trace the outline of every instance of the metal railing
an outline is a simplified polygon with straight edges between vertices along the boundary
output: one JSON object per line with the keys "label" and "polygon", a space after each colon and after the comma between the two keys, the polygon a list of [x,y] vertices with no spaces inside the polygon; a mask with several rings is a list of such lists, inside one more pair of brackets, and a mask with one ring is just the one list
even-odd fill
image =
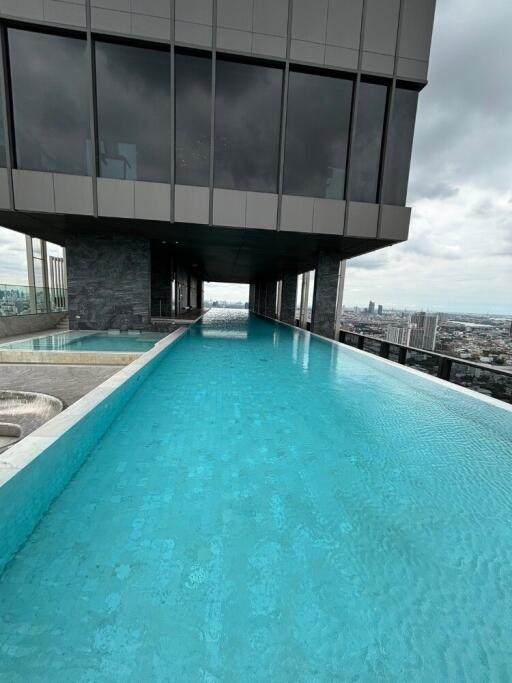
{"label": "metal railing", "polygon": [[340,342],[421,371],[439,378],[507,402],[512,404],[512,372],[496,367],[492,367],[426,350],[407,346],[351,331],[341,329],[338,338]]}
{"label": "metal railing", "polygon": [[25,315],[58,312],[66,312],[68,308],[68,294],[66,289],[60,288],[31,287],[23,285],[0,284],[0,317]]}

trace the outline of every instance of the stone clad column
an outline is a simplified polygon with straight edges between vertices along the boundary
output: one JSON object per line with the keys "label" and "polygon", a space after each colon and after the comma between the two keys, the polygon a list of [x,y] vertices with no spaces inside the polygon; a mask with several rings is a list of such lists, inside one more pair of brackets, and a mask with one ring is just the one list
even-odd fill
{"label": "stone clad column", "polygon": [[281,301],[281,305],[280,320],[291,325],[295,325],[296,313],[297,281],[297,274],[290,274],[284,276],[282,280]]}
{"label": "stone clad column", "polygon": [[276,304],[277,284],[276,280],[272,282],[266,282],[265,308],[265,314],[267,317],[276,318]]}
{"label": "stone clad column", "polygon": [[265,314],[265,294],[266,290],[265,283],[260,282],[258,286],[259,290],[257,300],[257,312],[263,315]]}
{"label": "stone clad column", "polygon": [[250,282],[249,291],[249,309],[250,311],[254,311],[255,303],[255,284],[251,283]]}
{"label": "stone clad column", "polygon": [[329,338],[334,338],[337,316],[337,308],[338,292],[340,277],[340,257],[336,254],[320,253],[318,259],[317,267],[316,269],[312,312],[311,331]]}

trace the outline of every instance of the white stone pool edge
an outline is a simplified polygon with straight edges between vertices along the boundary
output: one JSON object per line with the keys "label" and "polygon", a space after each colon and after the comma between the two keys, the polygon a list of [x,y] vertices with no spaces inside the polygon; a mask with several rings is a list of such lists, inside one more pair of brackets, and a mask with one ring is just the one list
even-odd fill
{"label": "white stone pool edge", "polygon": [[136,375],[145,367],[150,365],[157,357],[180,339],[187,331],[189,327],[180,327],[156,343],[153,348],[142,354],[137,354],[137,358],[117,372],[94,389],[26,437],[18,444],[13,446],[0,457],[0,487],[13,476],[19,470],[26,466],[44,450],[112,394],[117,391],[120,386]]}
{"label": "white stone pool edge", "polygon": [[167,351],[187,333],[191,326],[186,326],[172,332],[129,365],[124,367],[97,387],[16,444],[0,455],[0,556],[0,576],[8,563],[23,545],[52,503],[61,493],[126,404],[148,376],[165,356]]}
{"label": "white stone pool edge", "polygon": [[262,314],[253,312],[253,314],[264,319],[290,328],[298,332],[315,337],[324,342],[333,344],[351,352],[358,354],[367,359],[371,358],[379,362],[399,370],[406,372],[443,387],[483,402],[505,411],[512,413],[512,405],[497,399],[437,377],[408,366],[403,365],[368,352],[351,346],[334,339],[330,339],[313,332]]}
{"label": "white stone pool edge", "polygon": [[[36,350],[9,348],[9,344],[15,343],[16,339],[9,342],[0,343],[0,364],[34,364],[97,365],[128,365],[145,353],[144,351],[102,351]],[[49,336],[63,336],[73,332],[73,339],[80,339],[98,334],[97,330],[76,331],[70,330],[63,330],[50,334],[46,333],[33,336],[25,337],[19,341],[31,341],[45,338]]]}

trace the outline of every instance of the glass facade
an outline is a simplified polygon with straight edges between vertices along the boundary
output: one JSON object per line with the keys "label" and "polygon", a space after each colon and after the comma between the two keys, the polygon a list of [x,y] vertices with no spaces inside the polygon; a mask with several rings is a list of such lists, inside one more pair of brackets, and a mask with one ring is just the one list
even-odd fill
{"label": "glass facade", "polygon": [[405,205],[406,201],[409,172],[411,157],[418,96],[418,92],[411,89],[396,87],[389,129],[383,189],[383,202],[392,205]]}
{"label": "glass facade", "polygon": [[216,65],[215,142],[214,185],[221,188],[267,192],[277,192],[277,186],[283,72],[281,68],[218,59]]}
{"label": "glass facade", "polygon": [[377,202],[377,195],[383,136],[388,86],[381,84],[363,81],[360,83],[354,144],[351,160],[350,198],[354,201],[373,203]]}
{"label": "glass facade", "polygon": [[170,115],[170,59],[168,51],[111,43],[96,42],[96,55],[97,111],[99,147],[99,170],[101,176],[110,178],[162,182],[170,182],[170,142],[171,138]]}
{"label": "glass facade", "polygon": [[[352,119],[355,79],[336,73],[303,68],[290,71],[285,130],[281,131],[283,96],[283,68],[277,64],[218,56],[215,76],[214,185],[219,188],[274,193],[278,191],[280,144],[284,135],[283,190],[285,194],[341,200],[345,198],[349,140],[354,126],[348,199],[371,203],[378,201],[379,183],[389,84],[369,77],[360,81],[356,120]],[[171,60],[168,48],[100,41],[94,41],[96,98],[98,172],[101,177],[169,183],[174,162],[176,184],[209,187],[211,159],[212,54],[181,48],[175,54],[175,102],[171,102]],[[31,170],[90,175],[94,164],[90,139],[90,67],[85,39],[13,28],[7,28],[14,133],[15,167]],[[387,204],[405,205],[418,94],[413,84],[401,83],[396,88],[388,128],[389,134],[382,188],[382,201]],[[6,164],[3,115],[0,110],[0,167]],[[171,105],[175,114],[175,131],[171,130]],[[175,142],[175,160],[171,159],[172,135]]]}
{"label": "glass facade", "polygon": [[186,185],[209,186],[210,145],[211,84],[212,70],[211,57],[177,53],[175,57],[175,86],[176,166],[175,170],[176,178],[176,183]]}
{"label": "glass facade", "polygon": [[86,175],[91,173],[89,98],[86,41],[81,39],[8,28],[8,38],[11,78],[16,164],[19,169]]}
{"label": "glass facade", "polygon": [[0,167],[6,167],[6,161],[7,157],[5,139],[5,122],[4,107],[0,103]]}
{"label": "glass facade", "polygon": [[284,192],[288,194],[338,199],[344,198],[344,192],[353,86],[352,81],[336,77],[291,71],[289,75],[289,85],[284,168]]}

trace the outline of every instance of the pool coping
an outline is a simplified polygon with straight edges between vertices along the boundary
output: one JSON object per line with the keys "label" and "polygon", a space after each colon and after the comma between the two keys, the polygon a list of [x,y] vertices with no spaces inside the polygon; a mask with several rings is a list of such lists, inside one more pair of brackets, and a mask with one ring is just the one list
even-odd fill
{"label": "pool coping", "polygon": [[[128,365],[145,353],[145,351],[99,351],[39,350],[8,348],[8,344],[15,343],[16,339],[2,344],[0,339],[0,364],[48,364],[67,365],[71,364],[82,365]],[[98,334],[100,330],[61,330],[50,334],[46,333],[23,338],[19,340],[25,342],[52,336],[58,336],[73,333],[73,339],[80,339]],[[118,334],[107,331],[113,338]],[[164,337],[154,345],[166,338]],[[134,334],[129,336],[138,336]]]}
{"label": "pool coping", "polygon": [[337,340],[328,338],[321,335],[269,316],[251,311],[252,314],[275,323],[277,323],[303,333],[317,338],[325,342],[336,345],[367,358],[369,357],[391,367],[407,372],[423,379],[428,380],[441,386],[463,394],[467,396],[484,402],[495,407],[506,411],[512,413],[512,404],[497,399],[437,377],[408,366],[402,365],[390,360],[370,353],[343,343]]}
{"label": "pool coping", "polygon": [[50,446],[121,387],[125,383],[177,342],[184,335],[188,332],[191,326],[183,326],[172,332],[156,343],[153,348],[141,354],[137,358],[57,415],[5,451],[0,458],[0,488],[43,453]]}

